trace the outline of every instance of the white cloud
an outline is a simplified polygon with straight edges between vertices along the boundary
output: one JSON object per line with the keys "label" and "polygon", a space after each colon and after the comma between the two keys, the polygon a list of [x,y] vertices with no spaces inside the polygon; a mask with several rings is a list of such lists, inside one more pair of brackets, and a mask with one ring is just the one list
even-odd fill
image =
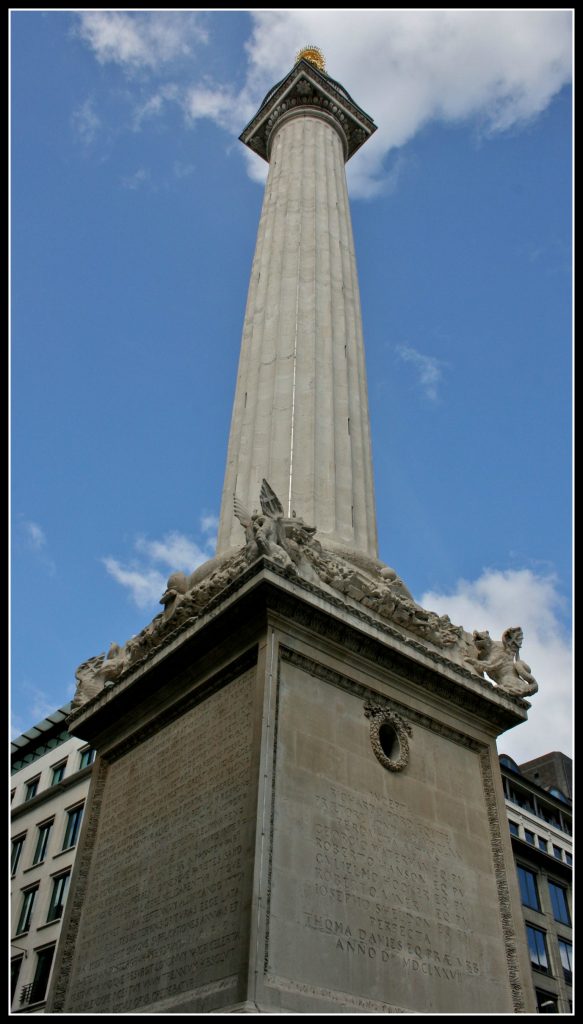
{"label": "white cloud", "polygon": [[205,547],[210,556],[214,554],[216,549],[219,520],[217,516],[213,514],[207,514],[201,517],[200,526],[202,533],[205,534]]}
{"label": "white cloud", "polygon": [[[229,81],[213,82],[207,77],[177,80],[179,59],[191,53],[194,44],[210,40],[201,25],[199,12],[130,12],[92,11],[79,14],[79,33],[101,63],[113,62],[129,70],[172,71],[174,79],[138,108],[135,116],[138,126],[147,116],[159,115],[168,101],[180,104],[190,122],[208,117],[236,138],[270,88],[291,69],[297,51],[310,39],[324,50],[329,75],[340,82],[375,122],[379,129],[347,166],[352,195],[369,196],[394,187],[398,150],[432,119],[453,122],[469,120],[484,133],[498,132],[526,122],[540,114],[563,85],[570,81],[572,57],[571,18],[570,10],[339,10],[332,19],[327,9],[249,11],[254,28],[245,46],[248,60],[246,78],[241,89]],[[250,152],[245,153],[249,176],[258,181],[265,180],[266,164]],[[192,77],[192,57],[186,72]],[[220,47],[219,33],[213,43]]]}
{"label": "white cloud", "polygon": [[246,146],[243,155],[245,162],[248,175],[251,180],[261,184],[265,184],[268,174],[269,164],[248,148]]}
{"label": "white cloud", "polygon": [[134,112],[134,127],[136,130],[141,128],[145,120],[161,115],[167,103],[180,100],[181,91],[177,85],[173,83],[167,83],[163,85],[144,102],[141,103]]}
{"label": "white cloud", "polygon": [[[140,130],[149,119],[162,116],[166,107],[170,104],[178,106],[183,113],[187,124],[194,125],[197,121],[205,119],[212,121],[234,137],[238,136],[242,127],[254,113],[254,102],[245,89],[239,94],[229,85],[217,84],[206,76],[203,80],[194,84],[186,84],[168,83],[162,86],[146,101],[139,104],[134,111],[133,124],[136,130]],[[256,154],[250,154],[257,160]]]}
{"label": "white cloud", "polygon": [[173,170],[175,178],[180,180],[191,176],[196,171],[196,165],[191,163],[186,163],[182,161],[174,161]]}
{"label": "white cloud", "polygon": [[97,10],[79,13],[78,32],[82,39],[90,46],[99,62],[103,64],[113,62],[129,70],[154,70],[178,58],[190,56],[193,43],[207,43],[208,36],[196,12],[126,12]]}
{"label": "white cloud", "polygon": [[213,514],[206,514],[201,517],[200,522],[200,526],[203,533],[216,532],[219,524],[219,520],[217,516]]}
{"label": "white cloud", "polygon": [[96,112],[93,98],[88,98],[73,112],[72,119],[73,127],[83,145],[89,147],[95,140],[102,126],[101,120]]}
{"label": "white cloud", "polygon": [[46,537],[44,532],[39,525],[31,521],[26,521],[22,524],[30,544],[34,549],[39,550],[46,545]]}
{"label": "white cloud", "polygon": [[149,170],[145,168],[140,168],[133,173],[122,178],[121,183],[122,187],[131,190],[135,190],[147,184],[150,180],[151,176]]}
{"label": "white cloud", "polygon": [[174,571],[180,570],[189,573],[204,562],[208,557],[197,543],[184,535],[177,532],[170,532],[164,536],[162,540],[149,540],[143,537],[138,538],[135,545],[136,550],[155,561],[161,562]]}
{"label": "white cloud", "polygon": [[160,572],[153,569],[127,568],[121,565],[117,560],[107,556],[102,560],[108,572],[116,581],[129,590],[133,601],[141,610],[157,605],[166,587],[166,577]]}
{"label": "white cloud", "polygon": [[437,390],[442,376],[441,366],[440,362],[437,358],[425,355],[421,353],[409,346],[397,346],[397,353],[402,360],[413,364],[417,372],[419,382],[427,398],[432,401],[436,401],[438,396]]}
{"label": "white cloud", "polygon": [[14,740],[21,735],[28,729],[30,729],[30,721],[25,723],[21,715],[11,712],[10,731],[11,740]]}
{"label": "white cloud", "polygon": [[488,629],[493,639],[499,639],[506,627],[520,625],[525,633],[521,656],[530,666],[539,684],[539,692],[528,700],[532,705],[527,723],[519,726],[498,738],[498,751],[507,753],[520,763],[552,750],[559,750],[572,755],[572,653],[569,640],[560,618],[564,603],[557,590],[557,580],[552,574],[538,575],[529,569],[501,571],[486,569],[476,581],[460,580],[451,595],[428,591],[418,600],[424,607],[449,616],[454,623],[461,625],[468,631]]}
{"label": "white cloud", "polygon": [[[202,532],[207,534],[201,544],[177,531],[172,531],[166,534],[160,539],[152,539],[142,536],[137,537],[134,543],[134,550],[138,556],[133,555],[127,565],[110,556],[102,559],[107,571],[119,584],[127,589],[134,604],[141,609],[149,609],[157,613],[160,599],[166,588],[167,579],[170,572],[182,571],[189,574],[211,557],[214,553],[216,538],[209,535],[216,525],[216,516],[206,515],[201,518]],[[157,564],[164,566],[165,572],[158,568]]]}
{"label": "white cloud", "polygon": [[20,513],[17,520],[17,526],[19,538],[23,543],[25,548],[32,553],[36,564],[42,566],[47,573],[53,577],[56,573],[56,565],[54,560],[49,553],[47,539],[45,532],[39,524],[33,521],[25,519]]}
{"label": "white cloud", "polygon": [[485,131],[499,131],[524,122],[539,114],[571,76],[571,12],[563,11],[503,10],[342,10],[333,20],[327,10],[304,10],[254,11],[255,28],[248,46],[251,64],[249,83],[261,79],[267,88],[291,67],[295,53],[307,40],[316,42],[323,49],[330,77],[338,79],[378,126],[377,132],[348,166],[353,194],[369,195],[383,187],[383,163],[390,150],[404,145],[430,120],[458,121],[470,118],[478,120]]}
{"label": "white cloud", "polygon": [[[55,704],[54,699],[49,693],[26,681],[18,686],[22,698],[20,702],[21,706],[26,705],[26,722],[23,722],[21,715],[11,714],[11,738],[16,738],[34,725],[39,723],[55,711]],[[62,704],[66,703],[69,698],[63,699]]]}
{"label": "white cloud", "polygon": [[230,127],[232,120],[232,114],[233,106],[236,101],[233,93],[229,90],[222,87],[202,86],[196,86],[187,90],[184,101],[184,107],[190,119],[208,118],[214,120],[223,127]]}

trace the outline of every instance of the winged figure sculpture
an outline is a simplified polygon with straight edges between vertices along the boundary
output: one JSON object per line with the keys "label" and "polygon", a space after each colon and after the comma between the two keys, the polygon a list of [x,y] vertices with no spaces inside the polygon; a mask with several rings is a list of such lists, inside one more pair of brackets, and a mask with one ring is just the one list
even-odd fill
{"label": "winged figure sculpture", "polygon": [[260,491],[261,513],[250,513],[236,495],[234,495],[234,514],[245,530],[246,545],[245,553],[248,560],[253,561],[261,554],[267,556],[285,566],[292,565],[286,546],[286,538],[284,526],[284,511],[279,499],[267,481],[263,478]]}

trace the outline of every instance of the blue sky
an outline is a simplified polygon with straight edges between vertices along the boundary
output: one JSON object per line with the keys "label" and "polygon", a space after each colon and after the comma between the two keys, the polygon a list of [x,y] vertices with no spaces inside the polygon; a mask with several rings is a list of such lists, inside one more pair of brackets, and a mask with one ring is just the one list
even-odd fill
{"label": "blue sky", "polygon": [[498,747],[521,762],[553,748],[571,753],[572,210],[571,13],[567,11],[339,11],[327,11],[13,12],[11,20],[11,664],[13,729],[19,733],[73,696],[77,664],[138,632],[157,614],[166,578],[175,569],[190,571],[213,552],[248,282],[267,167],[237,140],[269,88],[290,70],[299,47],[312,42],[323,48],[329,72],[375,120],[379,131],[347,167],[363,312],[381,558],[401,574],[418,601],[469,629],[489,629],[495,638],[510,624],[524,627],[523,655],[540,683],[527,724],[501,737]]}

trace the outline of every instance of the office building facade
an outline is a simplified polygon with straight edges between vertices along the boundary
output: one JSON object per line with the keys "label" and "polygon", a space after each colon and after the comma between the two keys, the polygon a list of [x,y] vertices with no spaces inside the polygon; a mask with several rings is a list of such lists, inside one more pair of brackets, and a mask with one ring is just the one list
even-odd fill
{"label": "office building facade", "polygon": [[[568,794],[571,789],[570,775],[571,759],[555,751],[519,767],[508,755],[501,755],[500,760],[509,826],[518,879],[537,1008],[538,1012],[569,1013],[573,1008],[572,981],[573,944],[572,923],[572,806]],[[534,782],[531,777],[534,766],[553,764],[559,766],[560,774],[547,772],[544,776],[548,789]]]}
{"label": "office building facade", "polygon": [[60,708],[12,742],[11,759],[11,1012],[38,1012],[43,1010],[80,833],[95,752],[89,745],[67,733],[66,722],[70,708],[69,704]]}

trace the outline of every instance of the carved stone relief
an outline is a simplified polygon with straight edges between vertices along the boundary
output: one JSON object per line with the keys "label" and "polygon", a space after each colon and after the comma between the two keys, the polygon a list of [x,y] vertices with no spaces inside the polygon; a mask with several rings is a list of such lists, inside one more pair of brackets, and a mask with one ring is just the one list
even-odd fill
{"label": "carved stone relief", "polygon": [[474,672],[491,688],[490,679],[499,688],[512,696],[523,697],[536,693],[539,687],[527,664],[518,657],[523,638],[521,627],[508,627],[499,642],[492,640],[487,631],[468,633],[449,619],[417,604],[406,585],[393,568],[363,554],[324,546],[316,537],[316,528],[307,524],[294,512],[286,518],[281,503],[267,481],[263,480],[260,493],[261,512],[249,512],[234,495],[234,509],[244,531],[245,543],[239,551],[209,561],[189,575],[182,572],[172,573],[160,601],[164,609],[137,635],[130,638],[123,647],[113,643],[108,653],[88,659],[76,670],[77,688],[71,709],[75,711],[165,645],[178,630],[205,614],[227,589],[238,586],[249,567],[262,558],[272,563],[278,571],[295,579],[305,587],[339,597],[354,609],[360,608],[397,627],[397,634],[415,647],[415,636],[428,656],[452,662],[461,670]]}
{"label": "carved stone relief", "polygon": [[409,761],[409,746],[408,739],[412,734],[412,729],[402,716],[388,705],[369,701],[365,704],[364,713],[370,720],[370,735],[372,750],[379,761],[388,771],[398,772],[406,768]]}
{"label": "carved stone relief", "polygon": [[532,695],[538,691],[538,683],[531,673],[530,667],[518,657],[523,638],[522,627],[510,627],[504,631],[501,641],[492,641],[488,631],[474,631],[473,636],[475,655],[466,657],[466,663],[479,673],[485,672],[500,688],[513,695],[524,697]]}
{"label": "carved stone relief", "polygon": [[354,102],[346,91],[327,75],[321,74],[304,61],[301,74],[294,79],[293,72],[267,95],[258,113],[245,130],[241,139],[263,158],[268,159],[272,131],[281,117],[295,110],[320,110],[332,119],[344,137],[347,158],[353,155],[376,128],[371,120]]}

